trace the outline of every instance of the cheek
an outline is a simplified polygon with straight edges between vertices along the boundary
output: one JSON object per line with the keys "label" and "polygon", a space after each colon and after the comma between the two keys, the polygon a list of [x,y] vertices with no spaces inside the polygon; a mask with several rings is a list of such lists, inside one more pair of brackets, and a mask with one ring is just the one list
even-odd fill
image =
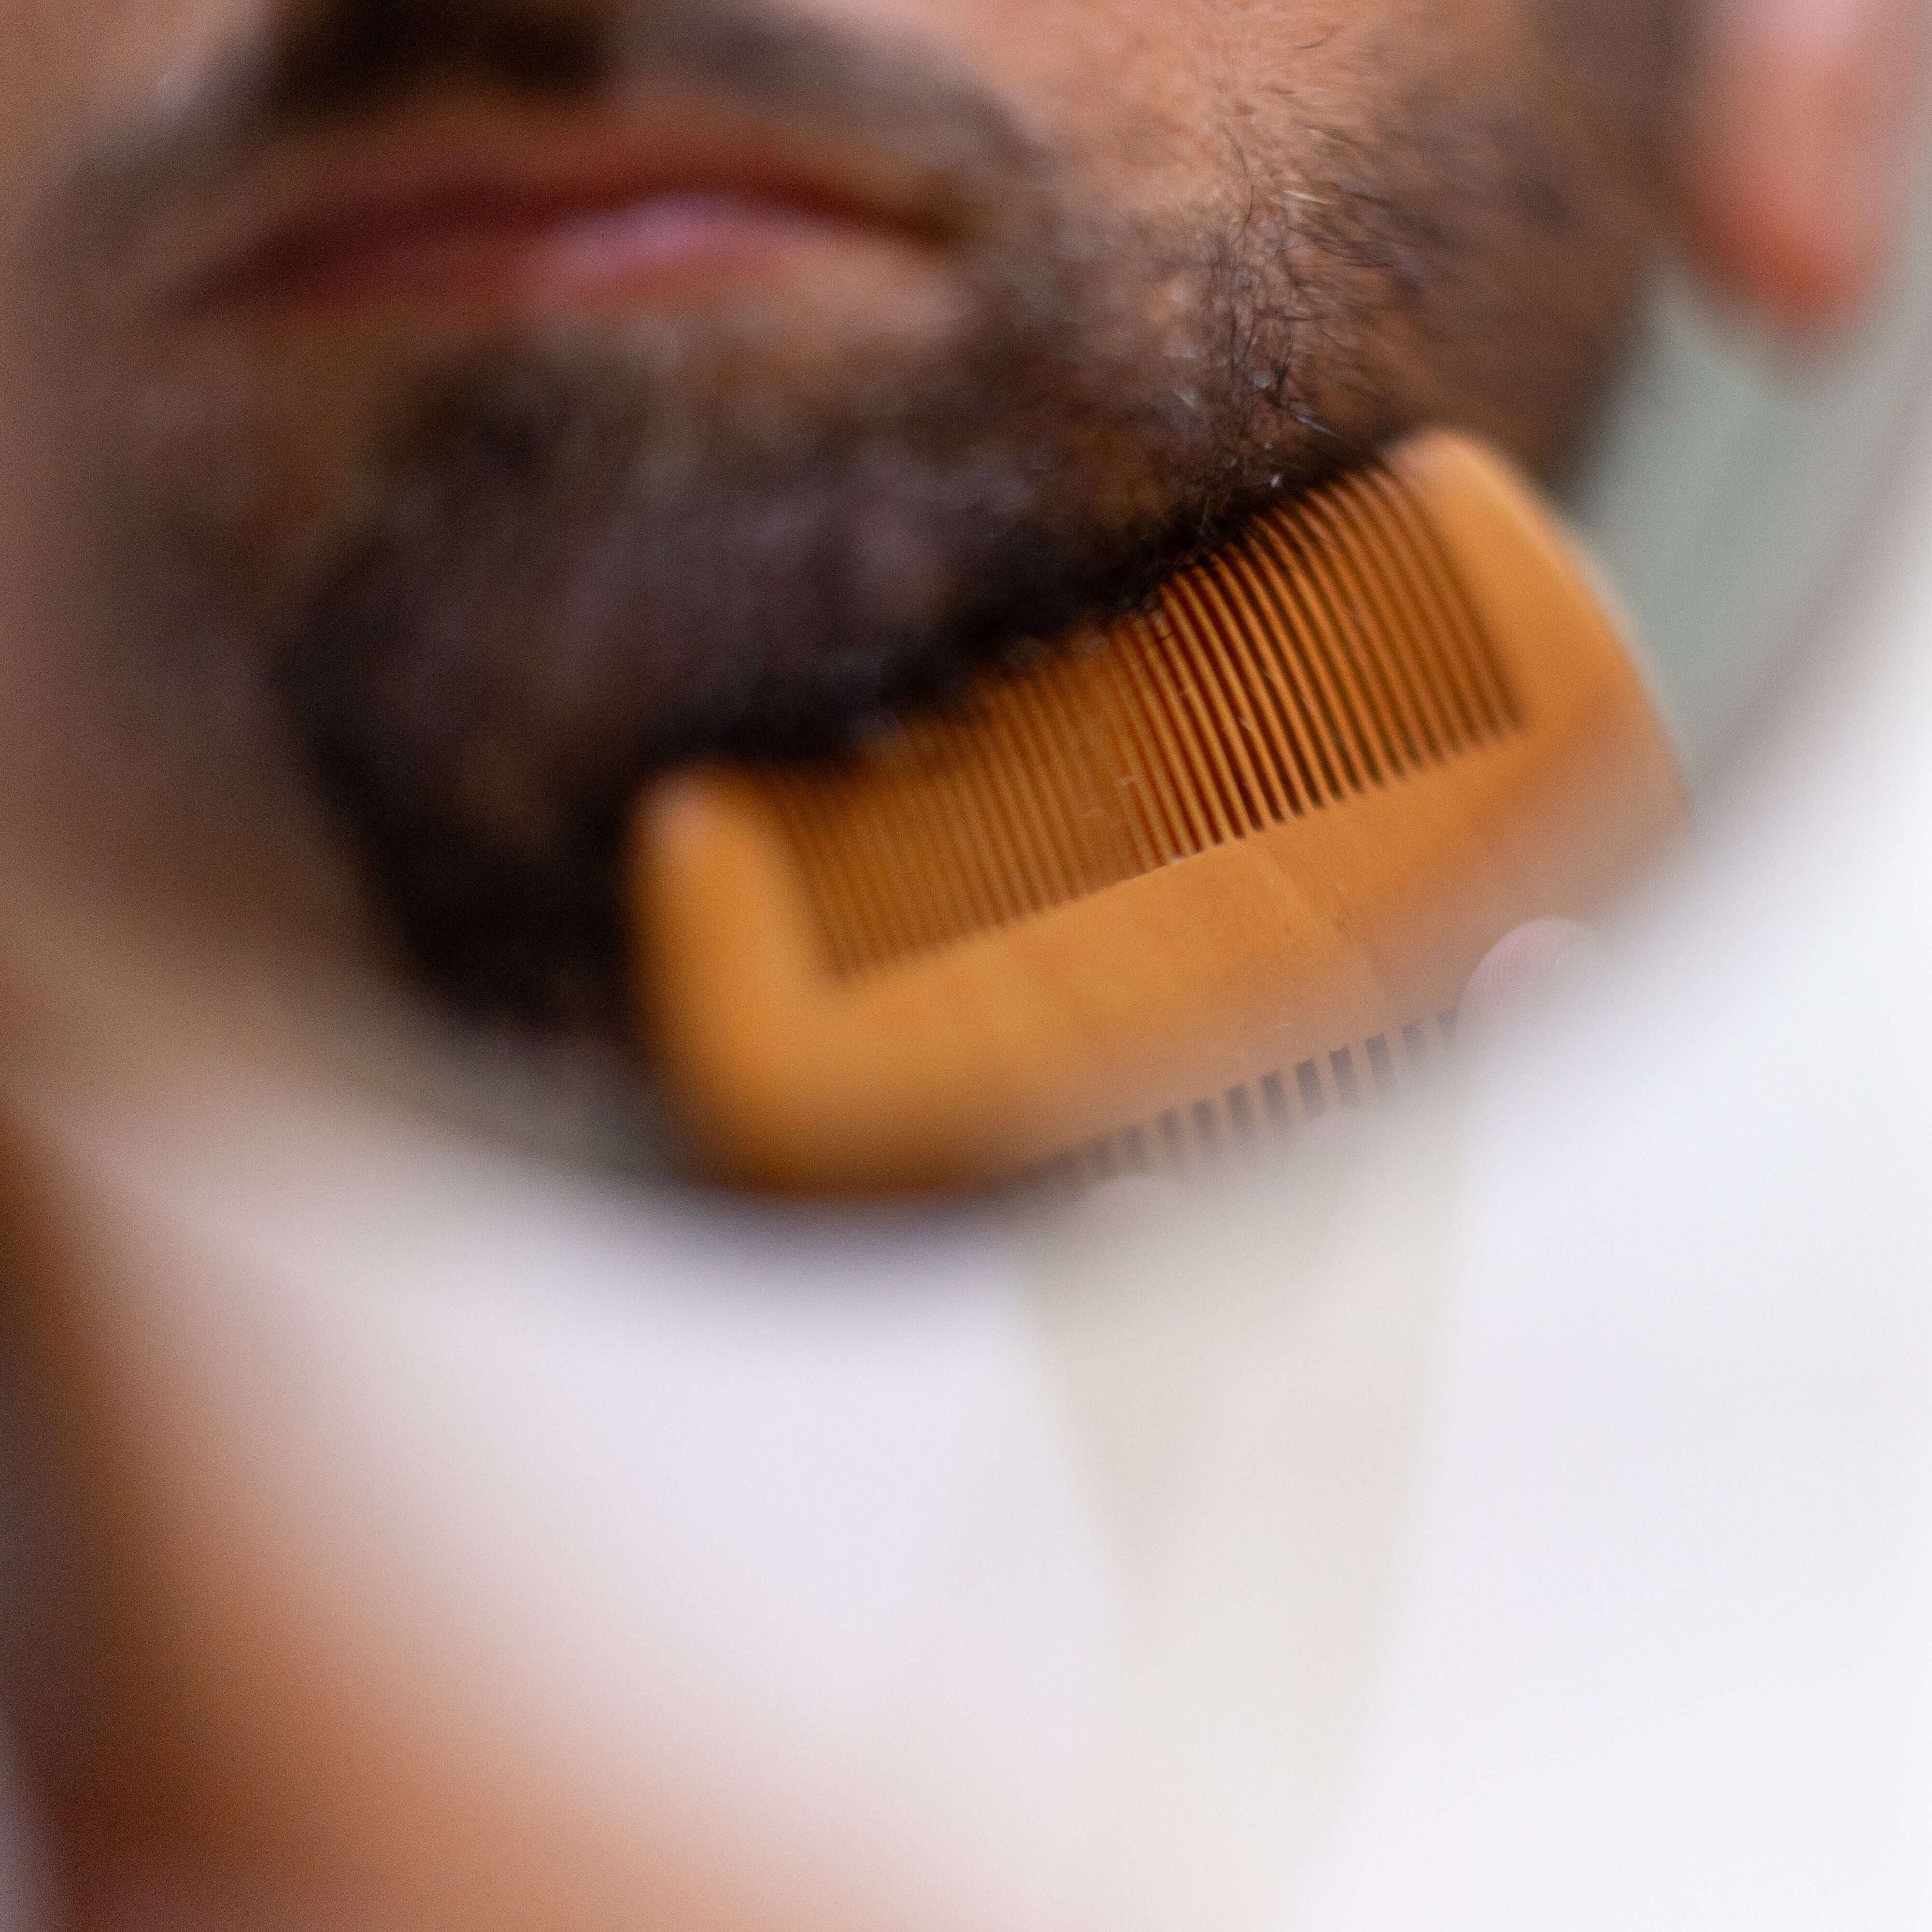
{"label": "cheek", "polygon": [[185,98],[248,31],[259,11],[256,0],[0,0],[0,420],[16,437],[34,417],[46,375],[46,320],[38,308],[48,299],[47,264],[40,251],[40,230],[54,197],[69,187],[74,168],[130,126],[150,124],[171,99]]}
{"label": "cheek", "polygon": [[7,56],[0,64],[0,168],[15,200],[20,187],[123,128],[150,122],[172,98],[184,98],[260,20],[263,0],[0,0]]}
{"label": "cheek", "polygon": [[1239,209],[1257,176],[1280,179],[1295,171],[1310,130],[1374,127],[1419,71],[1493,64],[1501,48],[1521,38],[1527,0],[794,0],[799,10],[869,35],[904,42],[952,66],[1000,99],[1039,142],[1072,164],[1096,202],[1172,232],[1178,212]]}
{"label": "cheek", "polygon": [[[1096,176],[1093,186],[1114,207],[1152,214],[1170,210],[1176,194],[1197,191],[1214,144],[1205,135],[1226,119],[1233,50],[1240,42],[1252,0],[806,0],[796,10],[884,42],[900,42],[936,58],[998,99],[1039,142]],[[1270,9],[1288,37],[1297,35],[1296,20],[1312,10],[1300,0],[1274,0]]]}

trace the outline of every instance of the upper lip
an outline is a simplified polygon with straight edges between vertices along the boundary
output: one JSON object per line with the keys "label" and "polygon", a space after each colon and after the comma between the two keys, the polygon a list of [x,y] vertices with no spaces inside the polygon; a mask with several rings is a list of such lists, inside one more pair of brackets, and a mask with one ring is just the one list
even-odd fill
{"label": "upper lip", "polygon": [[713,99],[673,96],[637,100],[616,112],[503,112],[464,105],[418,112],[380,130],[345,129],[288,142],[246,172],[236,191],[172,254],[170,280],[190,305],[267,285],[328,254],[449,222],[532,225],[667,194],[712,193],[769,200],[940,240],[956,222],[958,211],[933,173],[861,139],[793,127]]}

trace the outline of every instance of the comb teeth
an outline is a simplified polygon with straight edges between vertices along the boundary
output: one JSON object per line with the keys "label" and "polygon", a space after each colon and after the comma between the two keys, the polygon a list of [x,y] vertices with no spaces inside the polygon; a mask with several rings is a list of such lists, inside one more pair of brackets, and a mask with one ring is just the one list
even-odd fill
{"label": "comb teeth", "polygon": [[1156,610],[1058,650],[1028,674],[992,679],[952,718],[920,723],[873,754],[811,770],[699,770],[668,780],[640,801],[634,848],[641,1018],[692,1141],[722,1174],[785,1190],[922,1190],[1217,1163],[1243,1143],[1298,1135],[1316,1114],[1398,1092],[1442,1055],[1469,975],[1498,934],[1527,918],[1588,912],[1682,813],[1682,796],[1658,722],[1562,528],[1507,464],[1452,432],[1430,432],[1274,517],[1172,584]]}
{"label": "comb teeth", "polygon": [[1333,1111],[1383,1106],[1420,1084],[1454,1047],[1458,1015],[1451,1011],[1300,1063],[1292,1071],[1271,1073],[1096,1140],[1031,1170],[1025,1178],[1036,1186],[1072,1190],[1134,1176],[1186,1177],[1209,1173],[1259,1149],[1289,1144]]}
{"label": "comb teeth", "polygon": [[790,842],[835,974],[859,975],[1010,924],[1382,788],[1522,729],[1522,707],[1440,541],[1407,482],[1380,468],[1352,476],[1255,524],[1239,542],[1175,580],[1153,610],[1084,638],[1038,670],[986,682],[960,717],[920,722],[886,746],[848,764],[760,778]]}

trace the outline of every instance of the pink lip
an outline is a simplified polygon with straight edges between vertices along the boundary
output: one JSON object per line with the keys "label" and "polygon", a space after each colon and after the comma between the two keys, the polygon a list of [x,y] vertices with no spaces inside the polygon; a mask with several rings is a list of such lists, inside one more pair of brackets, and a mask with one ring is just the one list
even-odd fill
{"label": "pink lip", "polygon": [[244,303],[307,309],[388,304],[488,306],[531,310],[566,309],[675,293],[697,284],[769,273],[782,252],[850,226],[833,217],[779,202],[726,193],[650,194],[629,203],[585,209],[502,208],[430,211],[356,231],[303,237],[244,264],[223,292]]}
{"label": "pink lip", "polygon": [[614,128],[491,122],[447,112],[380,144],[334,145],[285,157],[232,220],[191,253],[201,263],[184,279],[190,306],[304,310],[375,305],[561,309],[677,296],[724,281],[772,275],[802,249],[842,238],[931,245],[944,233],[920,181],[884,167],[875,156],[825,142],[780,144],[768,130],[718,112],[671,104]]}

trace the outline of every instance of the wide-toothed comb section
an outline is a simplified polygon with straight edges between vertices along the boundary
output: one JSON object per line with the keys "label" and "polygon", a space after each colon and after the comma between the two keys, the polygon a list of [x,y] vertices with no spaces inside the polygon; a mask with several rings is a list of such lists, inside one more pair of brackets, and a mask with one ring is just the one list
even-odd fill
{"label": "wide-toothed comb section", "polygon": [[841,764],[761,778],[793,848],[835,972],[861,974],[1013,922],[1380,788],[1517,730],[1523,721],[1510,682],[1424,508],[1400,478],[1379,469],[1351,476],[1254,524],[1238,542],[1172,583],[1154,609],[1064,647],[1035,668],[987,679],[958,713],[918,722],[874,749]]}

